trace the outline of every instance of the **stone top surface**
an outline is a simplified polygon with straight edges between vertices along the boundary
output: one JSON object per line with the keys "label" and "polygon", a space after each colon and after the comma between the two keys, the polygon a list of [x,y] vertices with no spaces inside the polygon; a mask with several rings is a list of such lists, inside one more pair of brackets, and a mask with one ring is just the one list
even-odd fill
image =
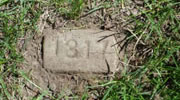
{"label": "stone top surface", "polygon": [[116,43],[115,42],[114,36],[108,36],[113,34],[115,34],[114,33],[110,31],[106,31],[90,29],[84,29],[80,30],[72,30],[67,32],[61,33],[55,30],[51,30],[45,31],[46,34],[44,38],[43,51],[43,63],[45,68],[53,71],[60,72],[82,72],[87,73],[85,72],[96,73],[103,73],[112,72],[116,70],[117,63],[117,59],[115,51],[115,47],[111,46]]}

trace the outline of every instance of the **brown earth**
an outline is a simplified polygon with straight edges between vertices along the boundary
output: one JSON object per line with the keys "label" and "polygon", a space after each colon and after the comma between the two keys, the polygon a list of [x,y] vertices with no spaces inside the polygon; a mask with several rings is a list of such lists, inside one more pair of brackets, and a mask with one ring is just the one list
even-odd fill
{"label": "brown earth", "polygon": [[[127,22],[124,21],[126,15],[131,14],[130,9],[134,8],[130,8],[128,9],[124,9],[120,10],[121,14],[116,14],[111,16],[111,9],[109,10],[101,10],[95,13],[82,18],[81,19],[77,21],[73,20],[66,20],[56,15],[52,16],[52,18],[51,18],[47,16],[53,12],[48,11],[48,10],[43,12],[45,13],[41,15],[38,26],[39,27],[39,31],[37,34],[33,35],[27,34],[26,38],[22,45],[26,48],[22,51],[25,58],[25,62],[23,66],[23,69],[27,72],[28,72],[31,77],[32,81],[42,88],[42,89],[50,91],[51,95],[56,95],[59,93],[65,93],[65,95],[70,96],[74,96],[72,95],[77,94],[81,97],[86,90],[87,85],[88,86],[97,86],[99,82],[112,79],[114,76],[114,74],[97,74],[75,73],[60,73],[54,72],[43,67],[43,40],[45,35],[43,31],[46,29],[52,29],[60,31],[58,32],[63,32],[68,30],[77,29],[99,29],[108,30],[116,32],[117,41],[121,42],[117,45],[119,46],[118,50],[120,51],[121,47],[122,49],[126,41],[121,41],[126,39],[124,32],[125,28],[127,31],[127,28],[132,26],[126,26]],[[25,89],[25,93],[27,98],[30,96],[35,96],[39,94],[39,90],[35,87],[30,84],[26,84]],[[133,47],[134,43],[129,43],[131,44],[125,47],[127,47],[126,51],[130,53],[126,54],[130,57],[132,54]],[[96,99],[97,98],[93,94],[89,94],[93,97],[92,98]],[[123,62],[119,64],[119,66],[123,66],[124,64]],[[100,12],[104,12],[103,16]],[[123,70],[123,67],[121,67],[122,68],[118,70]],[[123,38],[117,38],[119,37],[125,37]],[[123,59],[120,60],[123,61]]]}
{"label": "brown earth", "polygon": [[[35,37],[35,38],[28,41],[25,51],[24,56],[26,61],[25,66],[23,69],[27,72],[30,73],[32,79],[34,83],[41,87],[42,89],[50,91],[53,94],[65,92],[65,95],[70,96],[76,94],[82,95],[85,90],[85,87],[88,86],[94,86],[104,79],[110,77],[110,75],[101,74],[81,73],[60,73],[56,71],[52,71],[47,69],[43,67],[43,56],[42,58],[43,52],[43,39],[44,33],[43,35],[39,37]],[[30,85],[27,84],[27,97],[30,96],[34,96],[38,94],[39,93],[37,89],[34,86]]]}

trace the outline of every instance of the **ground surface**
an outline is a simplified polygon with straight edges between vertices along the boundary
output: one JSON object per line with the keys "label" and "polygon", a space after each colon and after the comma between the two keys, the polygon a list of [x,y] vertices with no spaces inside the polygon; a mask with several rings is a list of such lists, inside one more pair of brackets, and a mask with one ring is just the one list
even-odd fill
{"label": "ground surface", "polygon": [[[48,100],[75,99],[92,100],[96,99],[103,100],[158,100],[162,99],[169,100],[178,100],[180,97],[180,41],[180,4],[179,0],[162,0],[158,1],[154,0],[102,0],[32,0],[1,0],[0,3],[0,98],[4,100]],[[123,51],[125,55],[124,58],[118,59],[118,63],[122,66],[119,70],[112,74],[95,74],[91,75],[84,73],[59,73],[48,70],[43,66],[43,41],[46,34],[42,31],[49,28],[55,30],[59,30],[60,34],[67,30],[90,29],[100,29],[106,31],[111,31],[115,32],[117,42],[115,45],[118,49],[117,55]]]}
{"label": "ground surface", "polygon": [[[82,96],[85,91],[87,86],[93,86],[98,85],[98,82],[112,78],[113,74],[120,69],[122,70],[121,64],[118,65],[118,57],[123,60],[123,52],[119,53],[119,55],[115,55],[117,51],[115,51],[117,46],[113,46],[117,41],[115,37],[116,32],[99,29],[95,28],[91,29],[78,29],[74,30],[70,29],[61,29],[63,30],[54,29],[53,30],[51,26],[47,26],[47,28],[43,30],[41,36],[35,39],[31,39],[28,43],[26,47],[25,54],[24,56],[26,61],[24,69],[27,72],[31,72],[32,76],[32,81],[34,82],[44,90],[48,90],[55,94],[60,92],[64,92],[66,96],[67,95],[72,95],[77,94]],[[81,48],[79,49],[80,53],[85,55],[83,51],[87,49],[84,41],[88,40],[93,43],[92,47],[94,46],[95,48],[90,48],[91,52],[94,52],[98,54],[88,54],[93,58],[87,58],[89,59],[84,58],[80,59],[68,58],[64,54],[68,53],[67,46],[62,44],[63,40],[65,41],[69,39],[75,39]],[[24,90],[27,92],[27,97],[31,97],[36,95],[36,89],[28,85],[31,89]],[[59,39],[59,46],[60,44],[59,50],[62,54],[57,57],[54,53],[56,54],[57,44],[57,39]],[[126,37],[121,33],[121,38],[118,38],[118,40],[122,40]],[[106,41],[108,41],[108,45],[105,45],[104,46],[103,40],[107,44]],[[100,50],[106,47],[106,51]],[[86,61],[91,65],[86,65]],[[100,43],[97,42],[101,39]],[[56,60],[62,60],[61,62]],[[73,62],[73,65],[69,64]],[[97,98],[96,96],[91,98]],[[64,66],[61,64],[64,63]],[[105,62],[107,59],[107,63]],[[105,54],[102,53],[105,52]],[[58,58],[61,57],[61,59]]]}
{"label": "ground surface", "polygon": [[[105,33],[99,32],[103,30],[92,29],[94,30],[75,30],[74,32],[70,33],[64,32],[66,33],[62,33],[68,35],[66,36],[63,35],[56,30],[50,28],[43,31],[44,36],[39,39],[35,40],[37,42],[29,42],[29,44],[27,47],[25,58],[27,63],[25,69],[28,73],[31,69],[32,75],[32,77],[36,84],[38,84],[41,88],[49,90],[53,92],[58,92],[62,91],[70,93],[68,95],[73,94],[71,93],[82,92],[83,94],[83,88],[85,88],[85,84],[86,85],[94,82],[101,78],[97,76],[105,77],[109,77],[107,75],[112,73],[112,72],[116,73],[115,72],[117,66],[116,61],[117,63],[117,58],[115,54],[115,50],[110,47],[114,44],[113,40],[110,44],[110,40],[105,53],[106,58],[102,57],[103,52],[104,46],[103,44],[99,45],[96,43],[99,39],[100,36],[107,36],[115,33],[108,31]],[[84,40],[88,40],[88,39],[92,40],[89,42],[94,42],[95,44],[91,45],[97,47],[95,48],[91,48],[91,52],[93,52],[98,53],[95,55],[90,53],[89,55],[93,58],[72,58],[71,56],[67,58],[65,54],[67,54],[69,50],[66,49],[67,47],[61,40],[67,41],[72,38],[76,40],[74,41],[80,41],[76,43],[82,43],[78,45],[81,46],[85,46],[78,50],[81,55],[85,55],[84,50],[86,50]],[[59,51],[61,55],[58,54],[58,59],[56,54],[57,44],[57,39],[59,39]],[[108,74],[108,69],[106,64],[105,62],[105,58],[107,59],[108,63],[110,67],[109,69],[111,69],[109,73]],[[97,32],[102,33],[99,35],[94,35],[92,34],[97,34]],[[110,37],[112,41],[114,37]],[[112,52],[109,56],[108,52]],[[79,39],[80,37],[81,35],[81,39]],[[66,37],[66,40],[64,40],[65,38]]]}

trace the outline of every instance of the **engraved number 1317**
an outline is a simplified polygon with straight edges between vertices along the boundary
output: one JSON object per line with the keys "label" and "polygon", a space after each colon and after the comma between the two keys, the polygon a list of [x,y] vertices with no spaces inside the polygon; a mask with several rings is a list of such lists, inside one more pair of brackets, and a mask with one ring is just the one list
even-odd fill
{"label": "engraved number 1317", "polygon": [[[78,46],[79,45],[76,40],[72,39],[68,41],[67,40],[66,45],[68,49],[67,54],[66,52],[67,57],[74,58],[78,58],[80,54],[78,54],[84,51],[79,51]],[[87,50],[85,54],[85,57],[88,58],[90,57],[90,54],[91,50],[90,52],[91,48],[90,50],[91,44],[92,43],[88,40],[86,40],[85,43],[87,47],[87,49],[85,50]],[[105,41],[103,45],[103,49],[102,51],[103,57],[105,55],[107,47],[108,47],[108,41]],[[99,52],[101,51],[96,51]]]}

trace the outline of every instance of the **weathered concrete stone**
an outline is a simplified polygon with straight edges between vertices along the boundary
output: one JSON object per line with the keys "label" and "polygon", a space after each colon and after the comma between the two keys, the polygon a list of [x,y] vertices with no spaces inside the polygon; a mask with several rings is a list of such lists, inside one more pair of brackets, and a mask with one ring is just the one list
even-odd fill
{"label": "weathered concrete stone", "polygon": [[54,30],[49,30],[45,31],[46,34],[44,40],[43,54],[44,62],[44,67],[47,69],[58,72],[79,72],[102,73],[113,72],[116,68],[117,63],[117,59],[114,47],[111,46],[115,43],[113,35],[112,36],[105,38],[105,37],[113,34],[113,32],[109,31],[96,30],[92,29],[87,29],[85,30],[72,30],[68,32],[60,33],[58,31]]}

